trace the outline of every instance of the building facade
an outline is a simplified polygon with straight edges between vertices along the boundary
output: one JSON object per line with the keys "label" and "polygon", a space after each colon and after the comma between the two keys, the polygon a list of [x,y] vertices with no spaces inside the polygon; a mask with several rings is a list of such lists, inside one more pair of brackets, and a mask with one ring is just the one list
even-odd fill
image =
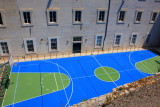
{"label": "building facade", "polygon": [[3,56],[10,54],[16,55],[17,56],[29,54],[42,54],[58,52],[80,52],[88,50],[97,49],[105,49],[117,47],[129,47],[134,46],[138,47],[149,46],[160,46],[160,0],[95,0],[0,0],[0,55]]}

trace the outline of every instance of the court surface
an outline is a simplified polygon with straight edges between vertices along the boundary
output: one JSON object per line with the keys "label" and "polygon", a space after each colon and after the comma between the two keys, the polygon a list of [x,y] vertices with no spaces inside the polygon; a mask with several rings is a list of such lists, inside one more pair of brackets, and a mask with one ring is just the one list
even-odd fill
{"label": "court surface", "polygon": [[124,84],[129,83],[148,76],[152,75],[158,71],[159,64],[157,63],[160,59],[158,55],[155,54],[148,50],[144,50],[142,51],[138,51],[117,53],[96,55],[83,56],[79,57],[73,57],[56,59],[33,61],[15,63],[12,69],[10,79],[11,77],[10,85],[7,91],[4,99],[3,106],[10,107],[67,107],[81,102],[84,100],[90,99],[111,92],[113,88]]}

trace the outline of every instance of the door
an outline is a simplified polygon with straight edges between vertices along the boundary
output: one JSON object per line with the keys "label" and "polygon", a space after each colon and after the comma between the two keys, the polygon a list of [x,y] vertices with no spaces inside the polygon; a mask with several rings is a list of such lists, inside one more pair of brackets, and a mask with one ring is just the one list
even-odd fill
{"label": "door", "polygon": [[73,43],[73,53],[80,53],[81,51],[81,43]]}

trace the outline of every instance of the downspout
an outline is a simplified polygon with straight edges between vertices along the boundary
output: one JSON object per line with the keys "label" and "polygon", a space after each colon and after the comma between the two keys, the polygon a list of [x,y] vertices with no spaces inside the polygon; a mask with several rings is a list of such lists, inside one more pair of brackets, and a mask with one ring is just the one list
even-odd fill
{"label": "downspout", "polygon": [[107,34],[108,28],[108,22],[109,18],[110,6],[111,0],[109,0],[108,4],[108,8],[106,21],[105,34],[103,42],[102,51],[104,51],[104,45]]}

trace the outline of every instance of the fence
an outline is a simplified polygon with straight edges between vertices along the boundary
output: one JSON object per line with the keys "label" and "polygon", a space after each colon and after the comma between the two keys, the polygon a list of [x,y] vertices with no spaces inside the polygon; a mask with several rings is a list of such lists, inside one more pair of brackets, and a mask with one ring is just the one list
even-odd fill
{"label": "fence", "polygon": [[[23,56],[12,56],[13,63],[14,62],[30,61],[38,60],[53,59],[59,58],[72,57],[80,56],[91,55],[101,54],[108,53],[126,52],[131,51],[141,50],[150,49],[154,49],[153,47],[151,48],[134,47],[125,47],[127,48],[121,47],[117,47],[115,48],[111,48],[103,50],[101,49],[88,50],[82,51],[79,53],[74,52],[74,53],[70,51],[71,52],[57,52],[45,54],[31,54]],[[9,57],[1,57],[0,59],[0,63],[4,63],[8,61],[9,59]]]}

